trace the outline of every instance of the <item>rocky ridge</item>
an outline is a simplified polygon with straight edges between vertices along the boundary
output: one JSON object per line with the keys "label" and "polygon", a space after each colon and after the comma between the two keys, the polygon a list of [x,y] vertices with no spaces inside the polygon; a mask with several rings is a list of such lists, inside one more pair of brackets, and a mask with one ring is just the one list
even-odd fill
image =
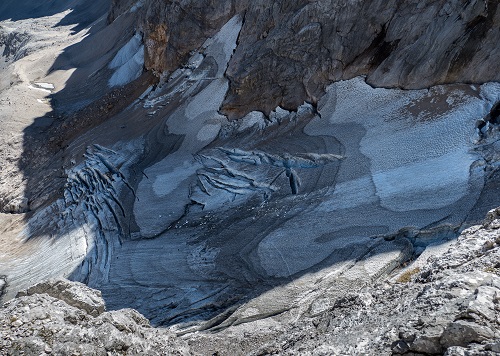
{"label": "rocky ridge", "polygon": [[131,309],[107,312],[100,292],[89,288],[82,284],[65,280],[54,280],[38,284],[18,294],[17,298],[4,306],[2,310],[0,332],[2,342],[0,346],[0,355],[38,355],[42,354],[71,355],[147,354],[152,355],[187,355],[187,345],[167,331],[151,328],[148,320],[136,311]]}
{"label": "rocky ridge", "polygon": [[425,254],[390,278],[379,280],[365,287],[361,293],[342,291],[337,295],[324,296],[298,308],[274,316],[216,331],[175,334],[175,328],[152,329],[147,320],[135,310],[127,309],[107,312],[100,292],[75,282],[56,280],[41,283],[19,293],[15,299],[6,303],[0,311],[0,337],[2,348],[1,354],[17,355],[22,350],[25,355],[54,354],[62,355],[81,354],[98,355],[102,354],[153,355],[161,354],[190,355],[214,354],[223,355],[269,355],[273,354],[294,355],[398,354],[411,355],[496,355],[500,349],[500,207],[489,213],[483,225],[474,226],[464,231],[458,239],[441,248],[439,253]]}

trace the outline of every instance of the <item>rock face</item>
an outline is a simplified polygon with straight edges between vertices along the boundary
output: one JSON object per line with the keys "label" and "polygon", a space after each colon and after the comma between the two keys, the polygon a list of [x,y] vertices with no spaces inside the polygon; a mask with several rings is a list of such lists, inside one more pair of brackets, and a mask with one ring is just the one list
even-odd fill
{"label": "rock face", "polygon": [[141,24],[144,32],[145,54],[145,65],[147,69],[155,70],[159,75],[166,71],[173,71],[188,60],[190,52],[197,49],[210,37],[216,34],[236,13],[235,5],[236,1],[214,1],[210,0],[196,1],[192,0],[177,2],[154,0],[145,2],[144,11],[144,19]]}
{"label": "rock face", "polygon": [[267,1],[186,1],[179,2],[147,1],[145,7],[145,14],[141,24],[144,31],[146,47],[146,67],[160,73],[172,70],[185,61],[189,52],[199,46],[237,12],[243,15],[244,23],[235,53],[228,66],[227,75],[230,81],[230,90],[223,104],[223,112],[231,118],[240,117],[253,110],[260,110],[268,114],[277,106],[293,110],[305,100],[314,103],[324,94],[325,88],[331,82],[366,74],[368,83],[375,86],[417,89],[445,83],[466,82],[481,83],[500,79],[498,39],[500,35],[500,11],[496,0],[455,0],[369,1],[278,1],[271,4]]}
{"label": "rock face", "polygon": [[31,287],[24,291],[20,291],[17,296],[18,297],[30,296],[36,294],[46,294],[62,301],[73,307],[83,310],[88,314],[94,317],[96,317],[105,311],[105,305],[100,292],[95,290],[90,289],[84,285],[79,283],[70,283],[64,280],[57,280],[38,284]]}

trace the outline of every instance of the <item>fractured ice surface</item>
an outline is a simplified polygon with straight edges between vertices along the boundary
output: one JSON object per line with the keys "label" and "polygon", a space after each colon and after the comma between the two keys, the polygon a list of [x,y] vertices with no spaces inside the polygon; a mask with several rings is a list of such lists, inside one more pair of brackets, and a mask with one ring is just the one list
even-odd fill
{"label": "fractured ice surface", "polygon": [[[361,77],[332,84],[316,108],[306,103],[293,112],[277,107],[268,117],[257,111],[231,123],[218,111],[230,85],[223,75],[236,45],[242,22],[238,15],[191,57],[187,65],[172,74],[156,88],[149,87],[129,109],[135,113],[143,112],[144,126],[151,125],[134,141],[118,143],[107,148],[90,144],[84,162],[69,170],[64,198],[32,219],[32,227],[39,227],[44,219],[52,221],[60,237],[54,241],[54,257],[43,259],[53,240],[40,238],[39,270],[34,279],[54,267],[56,259],[62,261],[58,272],[86,282],[102,290],[109,308],[135,307],[158,324],[173,324],[185,321],[209,320],[199,328],[222,327],[273,315],[293,307],[296,301],[327,289],[358,288],[388,272],[411,255],[423,233],[439,227],[452,234],[468,221],[489,176],[484,171],[494,166],[498,157],[483,140],[478,151],[476,121],[485,117],[500,97],[500,84],[490,83],[480,86],[454,85],[409,91],[371,88]],[[138,56],[143,45],[138,34],[116,54],[111,65],[116,83],[139,74]],[[30,277],[22,269],[8,265],[23,287]],[[214,321],[209,318],[227,309],[236,310]],[[29,258],[20,264],[23,268],[32,262]]]}
{"label": "fractured ice surface", "polygon": [[[147,236],[153,236],[162,232],[185,213],[185,206],[190,203],[189,192],[192,185],[196,180],[196,170],[202,167],[195,159],[193,155],[215,139],[225,118],[217,112],[228,89],[228,81],[223,75],[228,62],[236,45],[236,40],[241,27],[241,18],[237,15],[225,25],[217,36],[207,42],[204,46],[207,56],[213,56],[217,63],[217,73],[215,78],[210,76],[211,81],[207,81],[205,76],[210,74],[204,72],[198,73],[194,67],[184,74],[191,77],[189,86],[184,82],[178,86],[170,87],[166,84],[172,94],[177,93],[187,98],[186,102],[177,109],[165,122],[169,133],[180,135],[186,135],[189,139],[184,140],[178,150],[146,169],[145,173],[151,180],[141,180],[137,193],[140,198],[134,205],[134,214],[143,234]],[[152,95],[145,105],[149,107],[162,104],[170,94],[165,94],[159,97]],[[201,65],[200,61],[192,60],[193,65]],[[176,78],[180,73],[174,73],[171,78]]]}
{"label": "fractured ice surface", "polygon": [[121,220],[126,213],[119,197],[123,191],[132,189],[124,176],[129,174],[126,168],[120,169],[122,165],[128,166],[137,158],[136,154],[143,148],[140,140],[135,142],[117,143],[114,150],[95,144],[87,148],[84,162],[68,170],[63,197],[44,209],[39,210],[31,217],[28,225],[18,237],[24,240],[23,248],[29,251],[28,256],[0,261],[0,270],[9,271],[9,278],[12,288],[7,297],[17,289],[27,288],[36,280],[60,277],[71,277],[93,285],[99,285],[107,282],[113,248],[119,245],[122,232]]}

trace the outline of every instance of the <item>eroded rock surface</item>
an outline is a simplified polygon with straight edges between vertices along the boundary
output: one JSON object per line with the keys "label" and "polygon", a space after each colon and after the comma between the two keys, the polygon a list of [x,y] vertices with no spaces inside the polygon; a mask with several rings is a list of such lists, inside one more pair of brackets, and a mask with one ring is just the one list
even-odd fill
{"label": "eroded rock surface", "polygon": [[105,305],[103,300],[99,291],[93,290],[80,283],[70,283],[65,280],[56,280],[47,282],[40,283],[33,286],[24,291],[20,291],[16,296],[19,297],[30,296],[36,294],[46,294],[62,301],[72,306],[85,311],[91,316],[96,317],[105,311]]}
{"label": "eroded rock surface", "polygon": [[89,288],[82,284],[63,280],[56,280],[38,284],[19,294],[16,299],[4,305],[0,313],[0,355],[37,355],[44,354],[67,355],[97,355],[118,354],[141,355],[187,355],[189,349],[186,344],[167,331],[150,328],[149,321],[136,311],[131,309],[106,312],[100,292]]}
{"label": "eroded rock surface", "polygon": [[227,0],[214,3],[207,1],[186,1],[178,2],[146,1],[144,8],[143,26],[146,46],[146,67],[161,73],[173,70],[187,59],[188,53],[199,46],[237,12],[244,17],[244,24],[235,53],[228,66],[227,75],[231,85],[222,110],[231,118],[240,117],[252,110],[260,110],[268,114],[277,106],[293,110],[304,101],[317,102],[330,82],[367,74],[368,84],[381,87],[423,88],[438,84],[460,82],[482,83],[488,81],[500,80],[498,59],[500,54],[497,44],[500,33],[500,11],[496,0],[469,0],[359,1],[281,1],[270,3],[266,1],[238,1]]}

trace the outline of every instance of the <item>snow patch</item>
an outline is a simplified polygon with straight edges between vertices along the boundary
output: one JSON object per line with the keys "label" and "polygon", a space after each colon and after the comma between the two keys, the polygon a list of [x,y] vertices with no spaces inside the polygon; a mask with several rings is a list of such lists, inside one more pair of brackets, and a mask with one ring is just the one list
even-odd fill
{"label": "snow patch", "polygon": [[[492,106],[499,101],[500,101],[500,83],[496,82],[489,82],[491,83],[486,83],[482,85],[481,84],[481,89],[480,93],[483,98],[489,103],[489,106]],[[487,108],[488,111],[491,108]]]}
{"label": "snow patch", "polygon": [[52,91],[50,90],[39,87],[36,87],[30,84],[28,87],[31,89],[37,90],[47,93],[52,93]]}
{"label": "snow patch", "polygon": [[236,15],[224,25],[218,33],[213,37],[207,40],[204,44],[206,55],[215,58],[216,61],[219,67],[216,77],[221,77],[224,73],[227,65],[236,47],[237,40],[242,27],[242,16]]}
{"label": "snow patch", "polygon": [[136,79],[142,74],[144,65],[144,46],[142,42],[142,38],[140,34],[136,33],[128,43],[119,50],[109,65],[109,68],[115,69],[115,72],[110,79],[108,83],[109,87],[121,86],[127,84]]}
{"label": "snow patch", "polygon": [[55,86],[53,84],[49,83],[40,82],[36,82],[34,83],[37,87],[49,90],[51,90],[55,89]]}
{"label": "snow patch", "polygon": [[266,126],[265,115],[261,112],[257,111],[253,111],[249,113],[246,116],[240,120],[241,122],[240,126],[238,127],[238,131],[241,132],[249,128],[256,126],[261,130],[265,128]]}
{"label": "snow patch", "polygon": [[136,2],[129,11],[130,13],[134,13],[135,12],[139,9],[144,5],[144,0],[139,0],[141,1]]}
{"label": "snow patch", "polygon": [[221,127],[220,123],[216,124],[209,124],[202,127],[196,136],[198,140],[202,141],[206,141],[210,142],[215,139],[219,132]]}
{"label": "snow patch", "polygon": [[226,79],[218,79],[210,83],[203,91],[196,95],[193,99],[188,105],[186,109],[185,114],[190,121],[196,118],[201,114],[211,111],[217,112],[227,92],[229,85]]}

